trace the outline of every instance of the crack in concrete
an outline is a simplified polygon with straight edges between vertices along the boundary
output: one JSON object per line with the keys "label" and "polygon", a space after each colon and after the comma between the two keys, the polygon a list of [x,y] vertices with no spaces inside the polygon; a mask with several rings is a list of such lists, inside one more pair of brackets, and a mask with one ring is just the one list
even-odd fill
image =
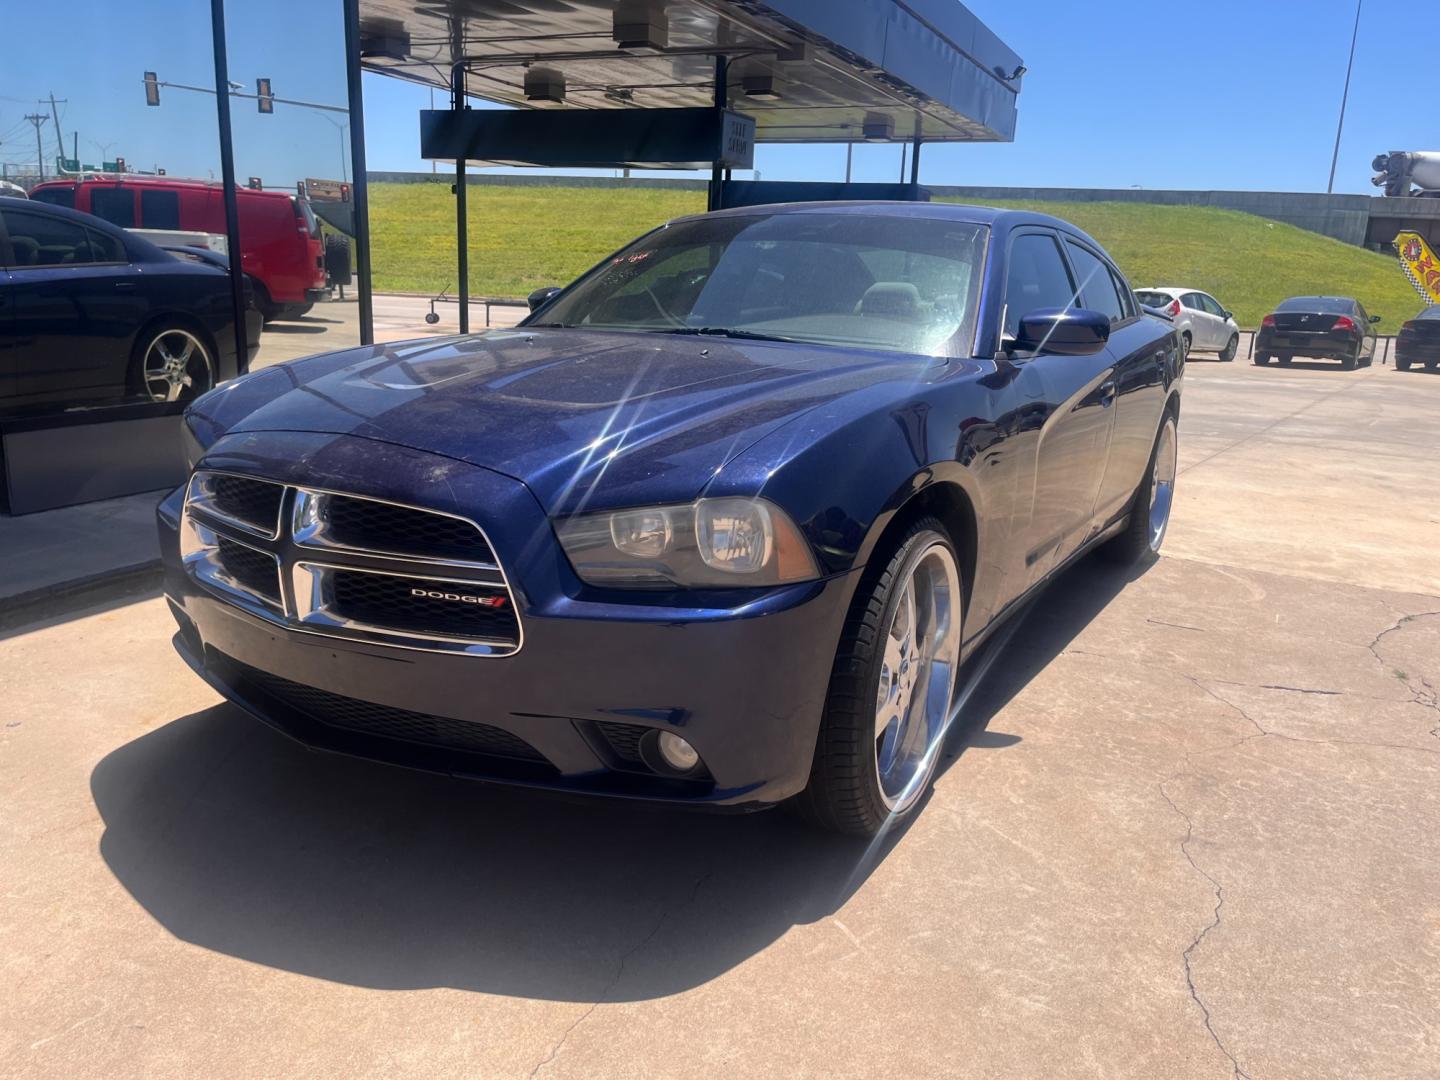
{"label": "crack in concrete", "polygon": [[1422,675],[1415,675],[1420,684],[1419,689],[1413,684],[1408,673],[1392,667],[1380,653],[1380,644],[1383,639],[1413,621],[1424,618],[1440,616],[1440,611],[1427,611],[1405,615],[1378,633],[1368,646],[1369,651],[1382,668],[1393,672],[1401,680],[1412,695],[1412,702],[1437,713],[1437,725],[1427,733],[1432,737],[1440,741],[1440,692]]}
{"label": "crack in concrete", "polygon": [[654,939],[672,915],[676,914],[693,904],[703,886],[713,874],[708,872],[695,881],[688,899],[674,908],[663,911],[650,930],[643,938],[620,956],[615,973],[592,1004],[564,1030],[560,1038],[543,1058],[530,1071],[529,1075],[532,1079],[546,1066],[554,1060],[573,1032],[593,1014],[601,1004],[606,1003],[609,996],[624,975],[627,961]]}
{"label": "crack in concrete", "polygon": [[1152,624],[1202,633],[1206,632],[1204,628],[1171,622],[1151,617],[1147,617],[1146,622]]}
{"label": "crack in concrete", "polygon": [[[1166,780],[1159,784],[1160,793],[1172,810],[1185,821],[1187,827],[1185,836],[1180,843],[1180,849],[1190,867],[1210,884],[1216,899],[1211,922],[1202,928],[1182,954],[1182,958],[1187,985],[1191,999],[1201,1011],[1205,1028],[1215,1045],[1231,1063],[1233,1080],[1250,1080],[1249,1074],[1240,1065],[1235,1055],[1225,1044],[1216,1030],[1210,1009],[1198,991],[1193,977],[1192,956],[1210,933],[1221,925],[1225,891],[1218,881],[1195,861],[1188,848],[1194,832],[1193,820],[1172,799],[1166,789]],[[1188,752],[1186,756],[1187,765],[1193,769]],[[1172,780],[1181,774],[1177,773],[1168,779]]]}

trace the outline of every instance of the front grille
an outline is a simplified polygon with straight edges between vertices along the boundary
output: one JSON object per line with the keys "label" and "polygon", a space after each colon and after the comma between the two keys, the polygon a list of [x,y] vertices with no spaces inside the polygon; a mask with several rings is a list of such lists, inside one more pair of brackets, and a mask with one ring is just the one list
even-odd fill
{"label": "front grille", "polygon": [[532,762],[548,762],[543,755],[519,736],[486,724],[421,713],[352,698],[291,681],[247,666],[235,664],[243,680],[286,708],[330,727],[398,740]]}
{"label": "front grille", "polygon": [[376,628],[444,637],[476,639],[510,644],[518,641],[518,626],[510,599],[506,591],[474,584],[337,569],[328,571],[331,594],[326,610],[327,615]]}
{"label": "front grille", "polygon": [[398,553],[408,557],[459,560],[480,563],[494,563],[494,554],[481,532],[470,522],[446,515],[362,498],[329,495],[324,498],[325,540],[331,545],[381,552]]}
{"label": "front grille", "polygon": [[643,760],[639,745],[641,740],[651,729],[643,726],[609,721],[597,721],[596,726],[606,743],[618,758],[628,763],[642,764]]}
{"label": "front grille", "polygon": [[211,474],[206,485],[213,511],[241,522],[270,535],[275,531],[284,490],[280,485],[243,477],[221,474]]}
{"label": "front grille", "polygon": [[181,556],[188,573],[207,589],[257,617],[313,633],[411,649],[489,656],[511,655],[520,648],[523,634],[515,597],[480,525],[458,515],[203,469],[191,476],[182,518]]}
{"label": "front grille", "polygon": [[217,539],[216,558],[220,568],[242,588],[267,600],[279,608],[282,603],[278,565],[273,556],[220,535]]}

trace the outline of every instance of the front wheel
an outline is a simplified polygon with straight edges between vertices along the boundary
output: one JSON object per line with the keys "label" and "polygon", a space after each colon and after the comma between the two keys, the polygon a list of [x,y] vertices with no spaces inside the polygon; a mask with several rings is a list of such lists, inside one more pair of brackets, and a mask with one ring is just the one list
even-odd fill
{"label": "front wheel", "polygon": [[167,324],[145,333],[137,341],[132,361],[131,390],[153,402],[189,401],[208,390],[215,384],[215,366],[209,347],[197,332],[182,325]]}
{"label": "front wheel", "polygon": [[1106,544],[1102,550],[1113,561],[1127,565],[1150,561],[1158,555],[1168,529],[1177,475],[1178,451],[1178,428],[1174,415],[1167,411],[1158,433],[1148,468],[1133,498],[1125,530]]}
{"label": "front wheel", "polygon": [[910,528],[893,549],[880,576],[862,583],[847,619],[836,656],[808,786],[796,800],[797,808],[823,827],[869,837],[912,813],[929,786],[949,724],[950,708],[959,663],[963,608],[961,577],[954,549],[939,521],[925,517]]}
{"label": "front wheel", "polygon": [[1192,335],[1187,331],[1182,333],[1181,338],[1181,362],[1184,363],[1188,358],[1192,345]]}
{"label": "front wheel", "polygon": [[1232,362],[1235,358],[1238,348],[1238,335],[1231,334],[1227,344],[1223,350],[1219,353],[1219,360],[1223,362]]}

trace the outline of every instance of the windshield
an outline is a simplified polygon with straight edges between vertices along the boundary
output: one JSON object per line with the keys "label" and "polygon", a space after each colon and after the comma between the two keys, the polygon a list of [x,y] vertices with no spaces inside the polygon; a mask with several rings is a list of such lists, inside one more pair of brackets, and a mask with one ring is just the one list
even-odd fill
{"label": "windshield", "polygon": [[663,333],[705,332],[930,355],[968,355],[987,230],[983,226],[934,218],[846,214],[793,213],[694,219],[663,228],[637,241],[586,276],[537,316],[532,324]]}

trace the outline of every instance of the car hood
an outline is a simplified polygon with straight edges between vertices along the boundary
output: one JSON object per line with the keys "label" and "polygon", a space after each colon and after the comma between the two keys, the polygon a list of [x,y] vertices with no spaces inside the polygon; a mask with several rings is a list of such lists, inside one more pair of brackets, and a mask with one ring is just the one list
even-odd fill
{"label": "car hood", "polygon": [[528,485],[550,512],[693,499],[728,460],[787,421],[825,402],[890,381],[903,393],[946,367],[944,361],[907,355],[704,337],[524,329],[370,347],[312,358],[250,375],[218,400],[204,399],[196,405],[220,431],[286,430],[352,435],[431,452],[504,473]]}

